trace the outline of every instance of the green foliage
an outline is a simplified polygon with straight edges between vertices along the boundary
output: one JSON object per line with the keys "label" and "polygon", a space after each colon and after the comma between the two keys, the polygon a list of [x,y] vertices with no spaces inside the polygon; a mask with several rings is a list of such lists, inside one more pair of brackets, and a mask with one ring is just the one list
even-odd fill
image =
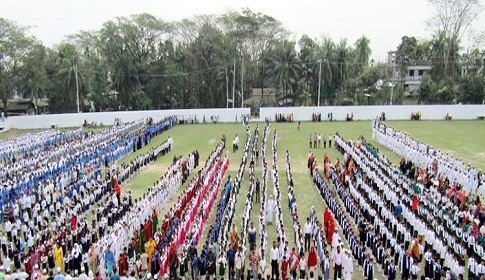
{"label": "green foliage", "polygon": [[22,26],[13,21],[6,19],[0,17],[0,83],[1,81],[0,90],[1,97],[5,108],[7,107],[7,100],[14,92],[18,94],[22,95],[21,82],[21,73],[20,68],[35,42],[35,38],[29,35],[28,32],[30,28],[26,26]]}
{"label": "green foliage", "polygon": [[297,55],[294,47],[294,43],[286,41],[281,46],[273,60],[274,70],[273,74],[276,82],[284,95],[286,104],[286,99],[289,94],[295,94],[297,87],[297,83],[300,77],[301,69],[300,61]]}
{"label": "green foliage", "polygon": [[485,97],[485,80],[483,76],[479,75],[470,75],[461,79],[460,84],[460,88],[462,96],[461,97],[461,101],[464,103],[479,104],[483,104]]}
{"label": "green foliage", "polygon": [[454,98],[454,82],[450,79],[442,79],[436,84],[430,76],[425,76],[421,84],[419,92],[419,101],[423,103],[440,104],[449,104],[455,101]]}
{"label": "green foliage", "polygon": [[[85,100],[93,102],[96,110],[160,109],[241,106],[242,99],[248,99],[254,88],[261,88],[261,98],[247,103],[266,105],[284,104],[291,99],[308,104],[387,104],[390,100],[388,89],[376,87],[376,81],[393,78],[382,69],[368,65],[371,54],[370,40],[364,35],[351,44],[344,38],[337,42],[328,37],[317,40],[304,34],[298,41],[298,48],[289,39],[291,35],[276,18],[244,8],[219,15],[202,15],[169,23],[147,13],[115,18],[104,23],[99,30],[83,31],[67,36],[66,40],[52,48],[46,48],[29,34],[29,28],[0,17],[0,93],[4,103],[15,94],[24,97],[50,97],[50,112],[76,112],[78,96],[81,111],[91,110],[90,106],[83,107]],[[433,83],[425,84],[419,98],[424,103],[476,102],[480,96],[474,96],[464,83],[472,82],[471,88],[477,88],[478,83],[471,79],[459,80],[461,74],[484,76],[483,51],[472,49],[462,56],[459,52],[460,37],[450,35],[450,29],[442,28],[441,32],[434,32],[432,41],[420,41],[411,36],[404,36],[397,49],[396,60],[403,78],[410,64],[432,61],[434,69],[429,73]],[[403,97],[402,84],[395,84],[392,104],[400,103]],[[274,89],[279,95],[276,99],[263,96],[264,88]],[[458,82],[463,93],[457,99]],[[468,7],[457,7],[468,13]],[[228,101],[234,96],[233,105]]]}
{"label": "green foliage", "polygon": [[437,86],[436,84],[430,76],[426,75],[423,79],[420,86],[419,93],[419,101],[422,103],[430,103],[434,102],[435,98],[435,94],[437,90]]}
{"label": "green foliage", "polygon": [[356,70],[358,73],[363,71],[364,70],[368,67],[370,55],[372,54],[372,51],[370,47],[370,40],[366,37],[364,35],[358,39],[357,40],[354,45],[355,49],[356,63]]}
{"label": "green foliage", "polygon": [[134,92],[132,93],[131,100],[132,98],[131,104],[133,104],[133,107],[129,109],[138,110],[147,110],[151,109],[152,102],[148,95],[143,89],[141,86],[138,86]]}
{"label": "green foliage", "polygon": [[303,90],[301,94],[299,96],[300,104],[304,106],[312,106],[312,102],[311,97],[308,91],[307,90]]}

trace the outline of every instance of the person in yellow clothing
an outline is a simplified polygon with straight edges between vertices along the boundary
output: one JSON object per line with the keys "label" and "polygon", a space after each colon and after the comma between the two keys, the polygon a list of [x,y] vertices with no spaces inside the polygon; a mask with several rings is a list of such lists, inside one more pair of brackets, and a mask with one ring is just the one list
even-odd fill
{"label": "person in yellow clothing", "polygon": [[146,243],[146,249],[148,256],[148,260],[151,260],[148,263],[148,268],[150,272],[151,270],[151,261],[152,255],[154,251],[156,246],[156,242],[150,236],[150,240]]}
{"label": "person in yellow clothing", "polygon": [[62,247],[58,244],[57,244],[54,250],[54,255],[55,263],[56,267],[61,268],[62,271],[64,271],[64,265],[63,252]]}

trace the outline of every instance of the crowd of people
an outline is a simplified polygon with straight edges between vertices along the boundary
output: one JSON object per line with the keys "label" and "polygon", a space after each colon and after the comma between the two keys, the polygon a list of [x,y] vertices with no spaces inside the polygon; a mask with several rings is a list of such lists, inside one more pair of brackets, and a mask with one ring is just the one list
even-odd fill
{"label": "crowd of people", "polygon": [[[326,153],[320,170],[312,150],[308,154],[308,166],[315,186],[326,206],[321,222],[314,206],[302,224],[296,199],[304,196],[295,192],[289,152],[286,152],[286,174],[288,189],[288,207],[292,223],[292,231],[285,231],[278,167],[278,132],[274,130],[272,140],[271,169],[266,161],[266,148],[270,133],[269,121],[265,122],[260,150],[258,149],[259,127],[254,130],[254,139],[248,124],[240,166],[233,178],[224,179],[229,165],[229,152],[224,153],[226,140],[224,135],[198,172],[193,172],[199,165],[199,154],[197,150],[184,157],[176,155],[164,175],[138,199],[133,199],[130,192],[121,193],[121,185],[142,169],[170,151],[174,143],[172,137],[126,163],[121,158],[150,144],[151,139],[175,124],[177,118],[167,118],[157,123],[142,121],[124,124],[96,133],[86,133],[81,130],[28,134],[5,143],[1,150],[3,180],[1,207],[4,219],[0,242],[2,257],[0,280],[40,279],[47,275],[56,280],[68,278],[86,279],[186,279],[316,279],[320,274],[323,279],[353,279],[357,277],[372,280],[380,272],[388,279],[416,279],[421,276],[431,279],[463,279],[466,270],[471,280],[485,278],[485,214],[478,194],[483,187],[481,171],[377,120],[373,127],[373,138],[403,157],[400,166],[393,166],[388,159],[361,136],[357,141],[343,139],[340,135],[310,134],[310,148],[315,149],[333,145],[343,154],[343,160],[332,163]],[[249,156],[249,188],[245,200],[240,229],[234,221],[235,207]],[[268,246],[268,224],[276,232],[275,240]],[[261,181],[254,175],[254,167],[258,164],[261,151]],[[256,224],[250,220],[257,202],[260,212]],[[159,212],[173,199],[175,204],[162,217]],[[238,152],[239,138],[237,134],[233,143],[233,153]],[[273,183],[272,193],[268,188],[269,175]],[[354,261],[360,269],[354,273]],[[209,220],[211,211],[216,216]],[[207,227],[207,236],[201,236]]]}
{"label": "crowd of people", "polygon": [[294,120],[294,114],[292,113],[275,113],[275,122],[293,122]]}
{"label": "crowd of people", "polygon": [[[116,162],[122,157],[137,150],[148,143],[152,137],[169,128],[174,124],[173,118],[167,118],[152,126],[146,126],[143,120],[117,126],[97,133],[90,132],[86,133],[79,129],[67,132],[52,130],[31,134],[27,134],[9,141],[3,148],[3,176],[1,208],[3,221],[3,229],[0,239],[3,271],[16,277],[21,273],[31,274],[35,272],[52,273],[58,269],[65,273],[88,271],[90,259],[89,251],[91,246],[107,234],[106,230],[123,217],[132,203],[131,193],[125,192],[124,197],[120,196],[120,184],[128,179],[142,167],[168,151],[173,143],[171,138],[134,159],[129,164]],[[95,211],[93,205],[97,206]]]}
{"label": "crowd of people", "polygon": [[468,164],[452,155],[434,148],[434,147],[416,139],[406,133],[389,126],[383,122],[375,121],[373,127],[373,139],[382,145],[390,149],[401,157],[403,160],[400,167],[402,172],[422,184],[437,184],[440,188],[446,192],[451,190],[456,193],[462,191],[467,191],[462,195],[474,197],[477,195],[478,187],[483,184],[482,180],[485,179],[481,170],[476,168],[470,164]]}
{"label": "crowd of people", "polygon": [[314,132],[313,137],[311,133],[309,136],[309,148],[312,149],[318,149],[322,148],[322,139],[323,141],[323,148],[326,149],[327,147],[327,141],[328,143],[328,148],[331,148],[332,146],[332,140],[333,136],[330,134],[324,134],[323,136],[319,133]]}
{"label": "crowd of people", "polygon": [[312,122],[321,122],[321,113],[312,113]]}
{"label": "crowd of people", "polygon": [[[459,280],[465,273],[465,255],[469,255],[471,259],[480,259],[484,256],[466,249],[470,246],[461,238],[455,235],[447,223],[446,216],[440,215],[439,202],[430,199],[437,194],[436,188],[432,190],[422,186],[418,194],[412,185],[413,179],[408,178],[395,167],[391,166],[386,158],[361,138],[356,145],[351,141],[346,142],[340,137],[336,135],[336,145],[344,154],[344,162],[338,166],[338,172],[348,190],[345,197],[347,208],[353,208],[357,205],[361,206],[356,217],[356,224],[360,224],[363,231],[372,238],[377,238],[376,242],[368,244],[374,246],[372,251],[385,271],[391,262],[396,265],[400,264],[400,270],[403,278],[412,277],[419,274],[420,263],[425,262],[424,276],[438,280],[442,276],[453,277]],[[370,239],[366,236],[361,236],[361,240],[365,237],[366,243]],[[347,209],[351,214],[356,211]],[[471,275],[482,276],[473,273]]]}

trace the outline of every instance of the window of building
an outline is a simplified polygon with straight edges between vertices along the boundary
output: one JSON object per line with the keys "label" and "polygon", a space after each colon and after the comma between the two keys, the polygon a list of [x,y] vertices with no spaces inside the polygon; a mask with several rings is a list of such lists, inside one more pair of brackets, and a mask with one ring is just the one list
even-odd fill
{"label": "window of building", "polygon": [[414,70],[409,70],[409,76],[413,77],[414,75]]}
{"label": "window of building", "polygon": [[404,85],[404,90],[405,92],[409,92],[409,85]]}
{"label": "window of building", "polygon": [[424,74],[424,70],[418,70],[418,74],[419,76],[423,76]]}

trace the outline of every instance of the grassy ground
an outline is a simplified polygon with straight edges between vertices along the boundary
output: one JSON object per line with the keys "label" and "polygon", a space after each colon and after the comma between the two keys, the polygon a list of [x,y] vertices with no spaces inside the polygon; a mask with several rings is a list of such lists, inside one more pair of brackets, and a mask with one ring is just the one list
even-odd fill
{"label": "grassy ground", "polygon": [[401,122],[387,122],[392,126],[404,131],[408,132],[415,138],[423,141],[434,146],[442,151],[448,152],[463,160],[466,164],[470,163],[478,168],[485,170],[485,147],[483,143],[485,143],[485,121],[475,120],[473,121],[441,121]]}
{"label": "grassy ground", "polygon": [[[306,164],[309,147],[308,139],[310,133],[333,134],[337,132],[345,138],[357,139],[359,135],[363,135],[368,141],[377,147],[395,163],[400,160],[396,155],[371,140],[371,121],[359,121],[357,122],[327,122],[317,123],[303,122],[298,132],[296,123],[271,123],[271,131],[277,128],[279,137],[278,146],[278,164],[285,230],[290,241],[294,238],[291,219],[287,205],[287,184],[285,158],[286,149],[290,152],[296,199],[298,204],[300,224],[303,225],[313,204],[322,219],[324,204],[309,175]],[[152,140],[150,146],[158,144],[165,140],[170,135],[174,140],[173,150],[167,155],[160,158],[135,176],[126,184],[122,187],[122,191],[131,190],[135,197],[139,197],[164,174],[174,155],[185,155],[194,150],[200,150],[200,164],[203,165],[209,154],[224,134],[227,138],[227,146],[231,147],[231,142],[236,133],[239,134],[241,146],[245,141],[245,129],[239,124],[201,124],[178,126]],[[485,149],[483,145],[483,140],[485,136],[485,122],[475,121],[424,121],[420,122],[400,121],[387,122],[396,128],[406,131],[416,138],[431,144],[440,149],[448,151],[480,168],[485,169]],[[249,170],[246,165],[244,177],[236,207],[235,224],[240,228],[242,213],[249,185],[248,178]],[[326,148],[313,149],[317,162],[323,162],[323,157],[326,152],[332,161],[342,157],[334,148]],[[230,165],[227,175],[235,176],[241,160],[242,152],[242,147],[234,155],[230,149]],[[251,219],[257,225],[260,207],[259,203],[253,203]],[[275,225],[268,225],[268,245],[276,238]],[[271,155],[272,133],[267,144],[267,162],[271,167]],[[355,266],[353,279],[362,279],[362,273]],[[161,211],[162,215],[173,205],[177,196]],[[261,166],[256,166],[255,171],[255,177],[261,178]],[[273,183],[269,175],[268,182],[268,192],[272,193]],[[258,144],[260,148],[264,125],[260,123],[260,139]],[[383,279],[382,274],[376,270],[376,279]],[[215,216],[212,212],[208,224],[212,224]],[[128,161],[137,155],[133,154],[123,160]],[[255,130],[256,123],[251,123],[251,132]],[[141,150],[137,154],[146,152],[149,146]],[[20,133],[16,131],[9,131],[9,133]],[[271,270],[268,265],[266,273]],[[268,254],[265,260],[269,260]],[[179,192],[183,191],[184,185]],[[7,134],[0,134],[1,137]]]}

